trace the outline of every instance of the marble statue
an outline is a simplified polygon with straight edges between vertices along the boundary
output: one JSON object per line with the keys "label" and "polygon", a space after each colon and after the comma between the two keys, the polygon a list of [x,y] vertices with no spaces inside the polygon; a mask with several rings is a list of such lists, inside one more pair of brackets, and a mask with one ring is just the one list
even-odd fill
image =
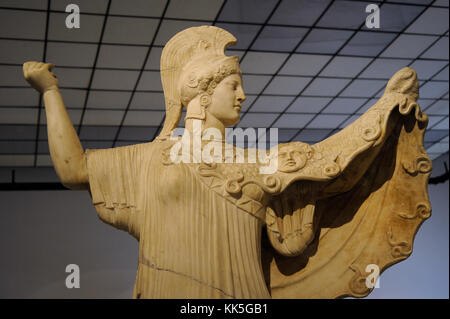
{"label": "marble statue", "polygon": [[[68,116],[50,63],[26,62],[23,68],[25,78],[44,98],[51,158],[61,182],[69,189],[88,189],[99,217],[104,222],[128,232],[139,241],[139,260],[133,298],[334,298],[347,296],[364,297],[374,288],[366,283],[367,265],[376,265],[380,271],[408,257],[412,251],[413,239],[420,225],[432,213],[427,191],[427,183],[432,163],[424,151],[423,138],[428,120],[417,103],[419,87],[416,72],[409,68],[402,68],[390,79],[382,96],[365,114],[336,134],[314,145],[298,142],[281,144],[264,153],[278,164],[272,172],[262,172],[263,160],[249,161],[250,150],[227,144],[220,137],[225,135],[225,128],[238,123],[241,104],[245,99],[238,59],[224,55],[225,48],[237,41],[232,34],[215,26],[202,26],[187,29],[175,35],[165,46],[161,58],[161,77],[166,103],[165,121],[159,136],[152,142],[108,149],[84,151]],[[190,153],[195,152],[193,136],[200,133],[202,147],[212,143],[218,155],[209,160],[174,161],[174,147],[182,138],[173,136],[172,132],[179,124],[183,108],[186,108],[185,125]],[[214,129],[221,134],[212,138],[204,136],[208,129]],[[220,150],[232,151],[231,158],[226,158]],[[243,161],[233,161],[237,154],[243,154]]]}

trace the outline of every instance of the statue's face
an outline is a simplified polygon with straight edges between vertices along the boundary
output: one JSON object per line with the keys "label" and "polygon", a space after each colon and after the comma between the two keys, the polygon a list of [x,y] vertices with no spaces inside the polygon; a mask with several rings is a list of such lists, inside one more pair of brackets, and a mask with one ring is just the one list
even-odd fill
{"label": "statue's face", "polygon": [[302,168],[305,164],[305,156],[298,150],[294,148],[288,147],[281,147],[278,153],[278,171],[289,173],[290,172],[294,172]]}
{"label": "statue's face", "polygon": [[224,124],[224,126],[229,126],[237,124],[239,121],[239,115],[242,102],[244,102],[246,98],[243,90],[241,76],[238,74],[232,74],[221,81],[214,90],[214,92],[211,97],[211,104],[207,107],[206,112],[209,113]]}

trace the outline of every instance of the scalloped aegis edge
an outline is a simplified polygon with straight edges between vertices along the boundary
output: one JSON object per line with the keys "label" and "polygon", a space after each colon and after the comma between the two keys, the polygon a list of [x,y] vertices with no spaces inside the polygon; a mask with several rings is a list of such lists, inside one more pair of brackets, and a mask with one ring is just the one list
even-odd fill
{"label": "scalloped aegis edge", "polygon": [[350,296],[359,297],[367,296],[372,290],[367,287],[365,279],[369,273],[362,272],[367,264],[375,264],[379,266],[380,274],[389,267],[409,257],[412,253],[414,237],[423,221],[431,216],[431,207],[427,190],[428,180],[431,173],[432,164],[424,149],[423,142],[424,135],[428,120],[427,115],[421,111],[416,101],[418,97],[418,82],[415,72],[410,69],[401,69],[399,78],[407,79],[406,85],[400,86],[401,82],[394,78],[395,82],[391,80],[386,90],[393,89],[395,93],[401,94],[398,109],[399,113],[404,116],[404,123],[398,139],[394,174],[388,182],[391,184],[384,200],[389,204],[381,212],[375,232],[379,233],[371,246],[377,246],[381,253],[370,256],[363,254],[350,265],[354,275],[349,283],[349,292],[336,297]]}
{"label": "scalloped aegis edge", "polygon": [[[336,145],[342,159],[341,163],[354,162],[353,167],[349,164],[332,182],[332,190],[336,195],[316,201],[315,223],[319,226],[314,240],[300,256],[291,258],[274,255],[270,265],[270,280],[271,294],[273,298],[337,298],[349,296],[360,297],[366,296],[373,290],[366,286],[367,266],[373,264],[377,265],[381,273],[388,267],[407,258],[412,252],[414,237],[423,221],[431,215],[431,207],[428,196],[427,184],[431,169],[431,161],[425,152],[423,139],[428,119],[417,104],[418,92],[418,83],[416,73],[412,69],[404,68],[396,73],[387,84],[386,90],[382,98],[355,123],[321,144],[332,152],[336,152]],[[353,185],[351,189],[344,188],[347,183]]]}

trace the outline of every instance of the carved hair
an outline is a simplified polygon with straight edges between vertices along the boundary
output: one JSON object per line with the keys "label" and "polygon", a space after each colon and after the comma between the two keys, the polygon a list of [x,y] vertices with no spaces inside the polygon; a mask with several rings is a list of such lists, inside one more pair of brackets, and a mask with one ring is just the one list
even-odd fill
{"label": "carved hair", "polygon": [[227,75],[240,72],[237,57],[227,57],[224,53],[225,47],[236,44],[236,38],[225,30],[212,26],[203,26],[199,27],[193,27],[180,32],[170,39],[163,50],[161,58],[161,79],[165,97],[166,109],[166,115],[163,127],[158,138],[163,139],[168,137],[180,121],[183,105],[186,106],[192,99],[201,93],[201,103],[207,104],[215,86]]}

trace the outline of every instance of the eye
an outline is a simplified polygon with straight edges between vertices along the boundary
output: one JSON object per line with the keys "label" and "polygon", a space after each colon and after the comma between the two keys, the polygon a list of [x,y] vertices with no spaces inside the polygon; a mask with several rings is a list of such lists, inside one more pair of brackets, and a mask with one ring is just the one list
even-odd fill
{"label": "eye", "polygon": [[234,90],[235,90],[237,89],[238,83],[235,81],[231,82],[228,83],[230,87]]}

